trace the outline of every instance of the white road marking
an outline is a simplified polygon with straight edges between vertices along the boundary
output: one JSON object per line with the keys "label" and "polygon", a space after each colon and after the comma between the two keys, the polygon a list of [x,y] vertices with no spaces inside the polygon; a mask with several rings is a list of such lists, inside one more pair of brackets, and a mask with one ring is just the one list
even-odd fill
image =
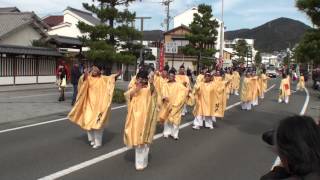
{"label": "white road marking", "polygon": [[[126,147],[122,147],[122,148],[116,150],[103,155],[99,156],[95,158],[81,163],[70,167],[66,169],[62,170],[47,176],[38,179],[41,180],[51,180],[55,179],[60,178],[74,172],[100,162],[115,156],[125,152],[131,149],[131,148]],[[179,129],[182,129],[191,125],[194,122],[188,122],[181,125],[180,125]],[[237,106],[241,104],[241,102],[238,102],[234,104],[227,107],[226,110],[230,110],[232,108]],[[163,135],[164,134],[160,133],[154,136],[154,140],[161,138]],[[271,90],[271,89],[275,87],[275,85],[272,85],[267,91],[267,92]]]}
{"label": "white road marking", "polygon": [[[27,128],[32,127],[48,124],[57,122],[67,120],[69,119],[66,117],[58,119],[42,122],[29,125],[22,126],[8,129],[2,130],[0,130],[0,134],[4,133],[18,130]],[[121,106],[118,106],[110,109],[113,110],[124,108],[127,106],[125,105]]]}
{"label": "white road marking", "polygon": [[[306,93],[306,98],[303,106],[301,110],[299,115],[303,116],[304,115],[305,115],[309,102],[310,98],[309,92],[307,88],[304,88],[304,89]],[[271,170],[275,167],[280,165],[281,164],[281,160],[280,160],[279,156],[278,156],[273,164],[271,168]]]}
{"label": "white road marking", "polygon": [[[59,93],[52,93],[48,94],[41,94],[35,95],[21,96],[17,96],[2,98],[0,98],[1,100],[8,99],[20,99],[32,97],[36,97],[47,96],[51,96],[56,95],[54,96],[59,96]],[[65,94],[71,94],[74,92],[65,92]]]}

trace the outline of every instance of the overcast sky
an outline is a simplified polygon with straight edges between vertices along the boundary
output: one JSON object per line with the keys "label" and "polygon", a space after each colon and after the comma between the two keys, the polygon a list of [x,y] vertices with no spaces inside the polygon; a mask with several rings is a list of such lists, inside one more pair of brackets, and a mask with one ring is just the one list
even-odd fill
{"label": "overcast sky", "polygon": [[[252,28],[261,25],[268,21],[281,17],[287,17],[301,21],[309,25],[311,24],[308,18],[303,13],[299,12],[295,6],[295,0],[225,0],[225,23],[228,30],[232,30],[244,28]],[[82,9],[82,2],[92,2],[92,0],[0,0],[0,7],[14,6],[18,7],[21,11],[34,11],[41,17],[48,15],[62,14],[62,11],[68,6],[75,8]],[[165,7],[160,4],[161,0],[143,0],[131,4],[129,9],[136,12],[137,16],[149,16],[153,19],[145,21],[145,29],[151,30],[154,29],[165,29],[161,25],[165,17]],[[171,16],[174,16],[182,12],[187,9],[202,3],[213,5],[214,16],[220,19],[221,15],[221,0],[174,0],[171,6]],[[140,27],[138,23],[136,27]]]}

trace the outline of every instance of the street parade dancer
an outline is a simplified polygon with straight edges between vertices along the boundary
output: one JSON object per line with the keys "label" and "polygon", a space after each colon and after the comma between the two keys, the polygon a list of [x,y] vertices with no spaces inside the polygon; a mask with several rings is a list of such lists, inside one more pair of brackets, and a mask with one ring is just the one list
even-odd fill
{"label": "street parade dancer", "polygon": [[124,132],[124,144],[129,147],[133,147],[135,150],[135,166],[136,170],[142,170],[146,168],[148,164],[149,149],[152,142],[156,130],[157,116],[157,94],[155,88],[153,84],[153,77],[148,77],[148,72],[142,69],[136,76],[136,82],[135,86],[129,89],[125,94],[127,102],[128,108]]}
{"label": "street parade dancer", "polygon": [[78,125],[83,129],[87,131],[89,143],[94,149],[99,148],[102,144],[103,130],[109,119],[112,100],[113,96],[113,92],[115,87],[115,82],[120,73],[116,75],[107,76],[101,75],[102,66],[97,64],[92,67],[91,72],[85,74],[80,78],[79,83],[79,92],[74,106],[68,115],[70,121]]}
{"label": "street parade dancer", "polygon": [[163,133],[165,138],[167,138],[170,136],[177,140],[179,139],[179,126],[180,126],[183,107],[186,103],[189,103],[191,94],[187,84],[186,83],[184,84],[180,83],[175,80],[175,71],[171,70],[169,72],[169,79],[168,83],[165,84],[162,94],[162,98],[163,104],[160,111],[159,117],[161,122],[164,122],[164,129]]}
{"label": "street parade dancer", "polygon": [[[179,68],[179,72],[178,73],[180,74],[176,75],[175,76],[175,81],[182,84],[187,86],[187,88],[191,89],[190,79],[189,78],[185,73],[185,68],[183,63]],[[187,110],[187,106],[188,105],[184,104],[182,114],[182,116],[185,116],[188,111]]]}
{"label": "street parade dancer", "polygon": [[290,103],[289,102],[289,98],[291,94],[290,82],[289,75],[288,77],[285,73],[282,75],[282,79],[280,84],[280,88],[279,88],[280,90],[278,102],[280,103],[284,102],[286,104]]}

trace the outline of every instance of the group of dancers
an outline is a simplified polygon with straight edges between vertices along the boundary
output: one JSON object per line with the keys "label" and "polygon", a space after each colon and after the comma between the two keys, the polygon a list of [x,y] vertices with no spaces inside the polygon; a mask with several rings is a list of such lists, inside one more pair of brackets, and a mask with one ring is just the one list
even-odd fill
{"label": "group of dancers", "polygon": [[[259,97],[263,99],[266,91],[268,78],[263,70],[259,75],[253,71],[247,71],[242,82],[241,92],[239,94],[240,86],[240,75],[237,69],[230,68],[224,73],[218,70],[211,71],[207,68],[202,68],[200,73],[197,78],[195,84],[191,84],[189,78],[185,73],[185,69],[182,64],[177,72],[167,66],[161,71],[149,72],[145,69],[141,68],[128,84],[128,90],[124,93],[127,103],[127,115],[124,130],[124,144],[135,149],[135,166],[137,170],[142,170],[147,167],[150,144],[152,143],[157,124],[163,124],[163,136],[167,138],[171,137],[177,141],[179,138],[179,127],[181,123],[182,116],[187,112],[186,106],[193,106],[193,129],[198,130],[203,127],[213,129],[217,118],[223,118],[226,109],[227,101],[230,95],[240,96],[242,109],[247,110],[251,110],[253,106],[257,106]],[[116,81],[120,73],[109,76],[101,75],[101,67],[98,65],[94,65],[89,73],[84,74],[80,79],[78,89],[79,92],[74,106],[68,116],[71,121],[87,131],[89,143],[94,149],[99,148],[102,144],[102,136],[105,125],[109,121],[112,99]],[[286,76],[281,80],[279,102],[283,100],[288,103],[290,87],[290,82]]]}

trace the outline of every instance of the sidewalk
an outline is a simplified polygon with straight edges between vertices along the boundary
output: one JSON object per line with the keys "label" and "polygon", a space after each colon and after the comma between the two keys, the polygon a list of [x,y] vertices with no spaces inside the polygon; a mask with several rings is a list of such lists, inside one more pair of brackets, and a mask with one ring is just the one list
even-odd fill
{"label": "sidewalk", "polygon": [[[48,83],[50,84],[38,84],[20,85],[2,86],[0,86],[0,92],[9,92],[22,91],[35,90],[52,89],[58,89],[57,85],[53,83]],[[129,81],[118,80],[116,83],[116,88],[117,88],[121,89],[126,90],[129,83]],[[69,84],[67,85],[67,89],[70,88],[72,88],[72,86],[73,85]]]}

